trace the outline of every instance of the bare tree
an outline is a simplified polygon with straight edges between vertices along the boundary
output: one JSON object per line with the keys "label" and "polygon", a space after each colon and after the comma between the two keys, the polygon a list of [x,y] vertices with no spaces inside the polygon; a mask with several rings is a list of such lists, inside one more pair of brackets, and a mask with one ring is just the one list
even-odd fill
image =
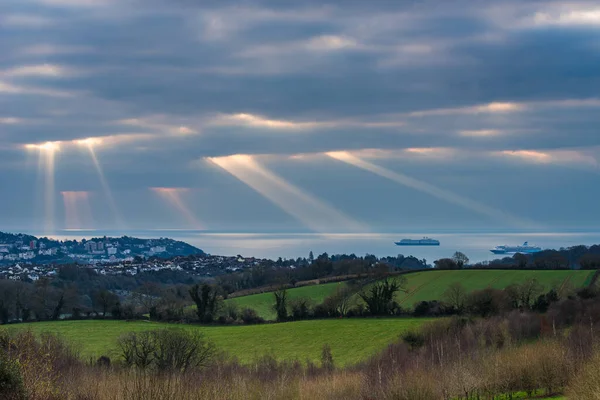
{"label": "bare tree", "polygon": [[205,366],[211,360],[214,353],[214,347],[210,342],[206,341],[201,333],[197,331],[178,328],[170,328],[136,333],[132,332],[121,336],[117,342],[125,365],[142,369],[153,368],[159,371],[178,371],[183,372],[189,368]]}
{"label": "bare tree", "polygon": [[455,309],[458,313],[462,313],[465,307],[467,299],[467,292],[463,285],[458,282],[455,282],[449,286],[447,290],[443,293],[442,300],[447,303]]}
{"label": "bare tree", "polygon": [[452,259],[457,265],[459,269],[463,268],[469,262],[469,258],[463,253],[459,251],[455,252],[452,258]]}
{"label": "bare tree", "polygon": [[160,297],[159,296],[160,290],[159,286],[155,283],[151,282],[144,282],[137,290],[132,293],[133,300],[142,308],[143,313],[148,313],[152,308],[156,306],[159,301]]}

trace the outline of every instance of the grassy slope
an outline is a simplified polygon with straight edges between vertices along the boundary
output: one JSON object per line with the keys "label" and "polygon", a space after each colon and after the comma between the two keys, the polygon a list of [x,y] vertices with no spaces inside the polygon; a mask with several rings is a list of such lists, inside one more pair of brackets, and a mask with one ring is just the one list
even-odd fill
{"label": "grassy slope", "polygon": [[[276,324],[241,326],[212,326],[208,327],[180,325],[186,329],[200,329],[219,349],[237,357],[241,362],[248,363],[268,353],[279,359],[304,361],[308,359],[319,362],[322,346],[326,343],[331,346],[335,362],[341,366],[356,363],[383,349],[386,345],[397,339],[402,332],[419,327],[428,319],[397,319],[349,319],[304,321]],[[81,348],[82,356],[96,358],[104,354],[114,357],[118,356],[116,348],[116,340],[122,333],[154,329],[166,325],[152,322],[96,321],[66,321],[31,323],[10,326],[9,329],[31,329],[34,333],[49,332],[59,333]]]}
{"label": "grassy slope", "polygon": [[[259,315],[266,319],[271,320],[275,319],[276,315],[272,307],[274,303],[274,297],[272,292],[267,292],[258,294],[234,298],[227,301],[236,303],[240,309],[245,308],[251,308],[257,311]],[[325,298],[335,291],[335,288],[341,285],[345,285],[344,281],[336,283],[331,283],[301,287],[288,290],[288,300],[296,298],[305,297],[312,299],[317,304],[321,303]]]}
{"label": "grassy slope", "polygon": [[[463,270],[459,271],[430,271],[407,274],[408,286],[407,284],[408,293],[398,294],[397,298],[400,304],[405,307],[412,307],[415,303],[426,300],[439,300],[448,286],[459,281],[468,291],[483,289],[487,287],[503,288],[511,284],[522,282],[531,278],[537,279],[548,290],[553,287],[568,282],[575,287],[581,287],[588,283],[594,271],[576,271],[570,270],[548,271],[492,270]],[[240,308],[249,307],[255,309],[263,318],[271,320],[275,318],[275,314],[272,308],[274,301],[272,293],[262,293],[228,300],[236,303]],[[327,284],[302,287],[288,290],[289,299],[300,297],[309,297],[319,304],[326,297],[335,291],[336,287],[345,283],[331,283]]]}
{"label": "grassy slope", "polygon": [[576,271],[570,270],[548,271],[491,270],[463,270],[459,271],[438,271],[417,273],[407,275],[408,281],[408,294],[402,294],[397,297],[402,306],[411,306],[420,301],[440,299],[447,287],[456,282],[460,283],[469,291],[483,289],[487,287],[502,289],[512,284],[519,283],[531,278],[535,278],[548,290],[553,287],[561,285],[568,281],[575,287],[583,287],[588,277],[595,271]]}

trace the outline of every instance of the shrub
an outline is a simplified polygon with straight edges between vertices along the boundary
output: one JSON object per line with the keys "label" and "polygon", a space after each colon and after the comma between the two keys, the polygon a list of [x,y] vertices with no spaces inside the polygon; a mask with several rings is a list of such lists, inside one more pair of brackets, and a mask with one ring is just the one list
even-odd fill
{"label": "shrub", "polygon": [[578,374],[576,374],[568,386],[566,393],[569,399],[598,399],[600,391],[600,381],[597,376],[600,376],[600,353],[596,353],[592,359],[587,363],[584,366]]}
{"label": "shrub", "polygon": [[359,295],[366,305],[368,312],[372,315],[388,315],[393,314],[398,306],[394,299],[395,293],[399,291],[404,291],[404,287],[406,286],[406,278],[402,276],[394,279],[386,279],[374,284],[365,292],[359,294]]}
{"label": "shrub", "polygon": [[263,323],[265,322],[263,318],[261,318],[255,310],[250,308],[246,308],[241,312],[241,317],[242,321],[246,324],[256,324]]}
{"label": "shrub", "polygon": [[228,319],[237,320],[240,315],[239,309],[237,304],[231,301],[227,302],[225,302],[224,307],[223,313],[225,317],[230,318]]}
{"label": "shrub", "polygon": [[107,356],[102,356],[98,358],[96,362],[96,366],[102,368],[109,368],[111,365],[111,359]]}
{"label": "shrub", "polygon": [[22,375],[21,374],[18,362],[15,360],[10,359],[4,354],[0,354],[0,398],[8,400],[18,400],[26,398],[26,393]]}
{"label": "shrub", "polygon": [[415,349],[419,348],[423,346],[425,342],[425,340],[424,336],[420,333],[418,333],[413,331],[409,331],[405,333],[404,333],[401,338],[402,338],[403,342],[407,344],[411,349]]}
{"label": "shrub", "polygon": [[332,371],[334,368],[334,362],[333,355],[331,349],[331,348],[328,344],[324,344],[322,349],[321,358],[321,367],[327,371]]}
{"label": "shrub", "polygon": [[128,366],[134,366],[140,369],[154,368],[159,371],[178,371],[182,372],[190,368],[204,366],[210,361],[214,354],[214,348],[212,344],[206,341],[200,332],[176,328],[169,328],[137,333],[133,332],[120,337],[118,343],[124,363]]}
{"label": "shrub", "polygon": [[296,320],[306,319],[311,316],[311,300],[308,298],[298,298],[290,300],[290,306],[292,318]]}

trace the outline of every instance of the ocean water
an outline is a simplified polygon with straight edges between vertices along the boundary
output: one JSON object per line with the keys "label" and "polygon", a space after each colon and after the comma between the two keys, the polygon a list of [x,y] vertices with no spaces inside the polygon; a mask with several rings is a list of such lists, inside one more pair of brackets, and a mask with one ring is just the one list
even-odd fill
{"label": "ocean water", "polygon": [[[491,232],[465,233],[358,233],[352,234],[330,233],[232,233],[185,230],[106,231],[85,231],[61,231],[56,234],[48,236],[58,239],[79,239],[103,236],[120,236],[125,235],[144,238],[166,237],[187,242],[210,254],[219,255],[238,255],[275,259],[279,257],[286,258],[308,257],[310,250],[316,256],[325,252],[332,254],[353,253],[357,255],[373,254],[379,257],[403,255],[425,259],[430,263],[439,258],[450,257],[457,251],[465,253],[472,262],[491,260],[499,257],[488,251],[498,245],[517,245],[527,241],[532,245],[537,245],[545,249],[556,249],[578,245],[600,244],[600,232],[495,233]],[[440,240],[440,246],[411,247],[397,246],[393,242],[406,238],[421,238],[425,236]],[[30,232],[38,237],[42,235]]]}

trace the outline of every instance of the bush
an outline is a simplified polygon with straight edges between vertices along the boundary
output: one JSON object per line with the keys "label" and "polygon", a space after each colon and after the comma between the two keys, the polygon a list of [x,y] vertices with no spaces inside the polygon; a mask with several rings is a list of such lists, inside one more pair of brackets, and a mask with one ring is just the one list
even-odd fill
{"label": "bush", "polygon": [[402,338],[403,342],[407,344],[411,349],[415,349],[419,348],[423,346],[425,342],[425,340],[424,336],[420,333],[412,331],[407,331],[409,332],[404,333],[401,338]]}
{"label": "bush", "polygon": [[446,309],[444,305],[438,301],[432,300],[434,301],[422,301],[417,304],[412,314],[417,317],[430,316],[438,316],[446,313]]}
{"label": "bush", "polygon": [[597,399],[600,392],[600,381],[597,376],[600,376],[600,353],[596,353],[592,359],[576,374],[568,386],[566,393],[570,399]]}
{"label": "bush", "polygon": [[327,371],[332,371],[334,368],[334,361],[331,349],[329,345],[328,344],[324,344],[322,349],[321,360],[321,367]]}
{"label": "bush", "polygon": [[128,366],[134,366],[139,369],[153,368],[159,371],[178,371],[182,372],[190,368],[204,366],[210,361],[214,354],[214,348],[212,344],[206,341],[201,333],[194,331],[177,328],[170,328],[137,333],[131,332],[120,337],[118,343],[124,363]]}
{"label": "bush", "polygon": [[308,298],[296,298],[289,301],[292,317],[295,320],[308,319],[311,315],[311,300]]}
{"label": "bush", "polygon": [[8,400],[18,400],[26,398],[26,392],[22,376],[20,371],[18,361],[9,359],[5,354],[0,354],[0,398]]}
{"label": "bush", "polygon": [[256,324],[263,323],[265,322],[263,318],[261,318],[255,310],[250,308],[247,308],[242,311],[241,316],[242,321],[246,324]]}
{"label": "bush", "polygon": [[239,318],[240,314],[238,306],[236,303],[229,301],[230,302],[225,302],[223,309],[223,316],[224,316],[228,319],[235,320]]}

